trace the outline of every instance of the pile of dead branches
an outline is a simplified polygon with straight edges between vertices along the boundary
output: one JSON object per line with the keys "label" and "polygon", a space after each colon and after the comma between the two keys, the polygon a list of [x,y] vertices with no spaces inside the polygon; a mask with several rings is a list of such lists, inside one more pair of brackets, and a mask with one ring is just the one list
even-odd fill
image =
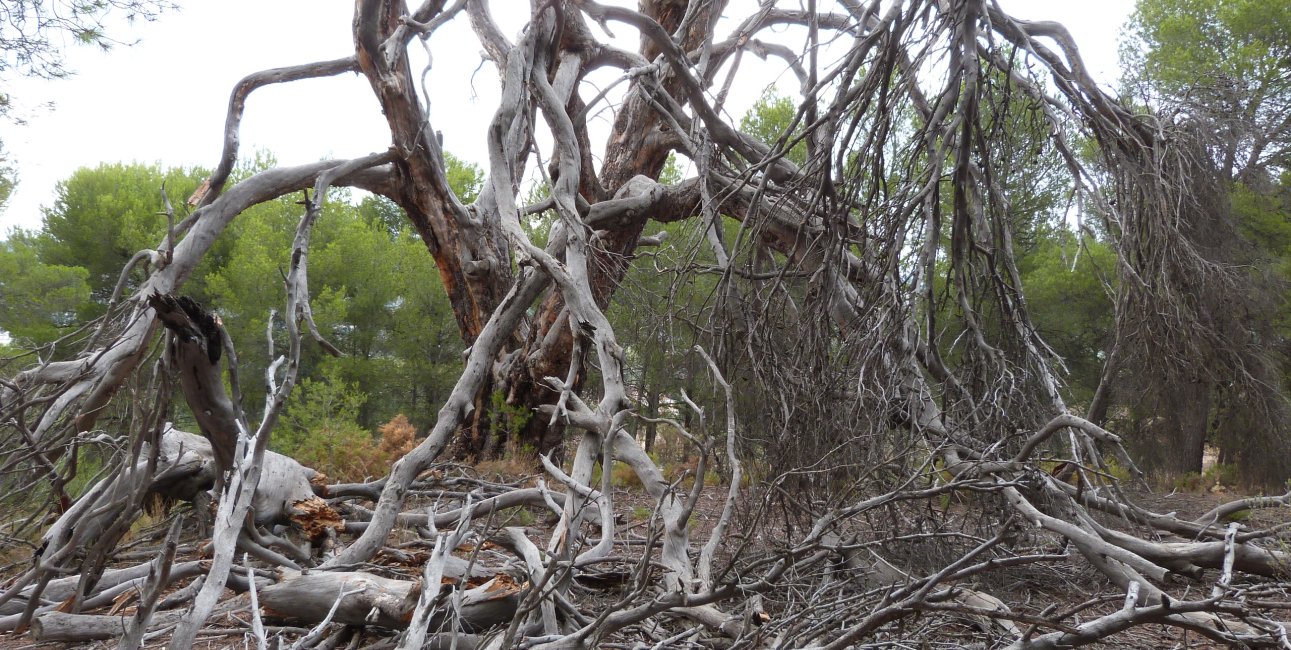
{"label": "pile of dead branches", "polygon": [[[1014,222],[998,149],[983,124],[1022,103],[1049,127],[1039,145],[1056,152],[1090,216],[1115,224],[1136,290],[1170,282],[1181,267],[1226,279],[1187,248],[1173,251],[1169,272],[1128,258],[1161,242],[1186,241],[1168,207],[1187,203],[1179,168],[1199,164],[1185,134],[1132,113],[1095,87],[1061,26],[1015,20],[984,0],[844,1],[828,10],[764,2],[739,22],[723,21],[726,2],[647,0],[637,10],[580,0],[534,3],[514,41],[505,36],[484,0],[430,1],[410,12],[395,0],[360,0],[355,8],[353,56],[249,75],[232,92],[222,160],[191,215],[176,217],[159,247],[135,256],[147,279],[113,296],[104,317],[56,344],[10,364],[0,388],[0,527],[9,563],[0,596],[0,630],[51,640],[120,639],[121,648],[166,641],[172,649],[247,637],[259,645],[519,648],[840,648],[942,640],[957,645],[1059,648],[1106,640],[1135,627],[1162,626],[1225,644],[1287,648],[1288,528],[1228,522],[1242,511],[1289,506],[1291,496],[1239,500],[1192,519],[1135,507],[1103,455],[1133,468],[1118,436],[1066,407],[1053,357],[1030,323],[1012,247]],[[311,234],[333,185],[357,186],[397,201],[435,257],[466,346],[464,370],[425,438],[377,481],[342,486],[268,447],[279,416],[299,377],[302,345],[330,346],[312,318],[308,277]],[[711,400],[670,395],[676,411],[662,414],[698,461],[691,473],[671,478],[626,431],[638,398],[626,379],[630,358],[605,313],[639,248],[661,243],[643,233],[650,222],[690,221],[702,248],[681,271],[721,277],[695,325],[703,345],[667,351],[699,369]],[[391,127],[391,148],[360,158],[266,170],[228,187],[246,97],[261,86],[347,72],[367,77]],[[218,313],[179,295],[186,280],[230,222],[250,206],[302,190],[304,206],[284,277],[285,308],[268,328],[269,368],[241,368]],[[469,206],[449,188],[430,103],[451,91],[417,84],[409,46],[468,22],[499,78],[501,97],[488,133],[488,183]],[[522,480],[492,481],[446,463],[445,450],[488,425],[483,400],[495,392],[536,415],[523,435],[538,442],[540,471]],[[746,54],[778,60],[800,81],[800,108],[778,143],[741,133],[723,108]],[[237,372],[264,374],[264,413],[244,413]],[[541,177],[549,196],[532,205],[517,204],[527,167]],[[657,181],[670,152],[692,161],[689,177],[669,185]],[[71,491],[83,447],[105,459],[102,471]],[[547,211],[556,217],[545,246],[536,245],[521,221]],[[589,117],[602,109],[614,115],[610,135],[594,140]],[[612,481],[621,464],[641,486],[635,501]],[[1104,151],[1105,167],[1076,154],[1078,137]],[[1109,201],[1108,187],[1172,202]],[[587,75],[614,69],[612,87],[593,92]],[[167,421],[185,408],[199,433],[181,432]],[[703,480],[720,465],[722,485]],[[159,524],[139,531],[142,512]]]}

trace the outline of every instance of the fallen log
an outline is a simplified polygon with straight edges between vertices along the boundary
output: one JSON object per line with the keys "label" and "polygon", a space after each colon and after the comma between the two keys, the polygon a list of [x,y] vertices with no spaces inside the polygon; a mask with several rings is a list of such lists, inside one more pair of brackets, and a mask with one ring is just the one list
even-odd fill
{"label": "fallen log", "polygon": [[[521,488],[479,501],[472,506],[472,517],[483,518],[494,512],[518,506],[532,506],[549,508],[548,499],[559,507],[564,505],[565,497],[563,493],[551,491],[545,492],[538,488]],[[400,526],[417,527],[427,527],[432,520],[436,528],[446,528],[456,526],[460,521],[465,509],[459,508],[450,511],[431,514],[423,513],[399,513],[395,520]],[[348,518],[345,523],[346,533],[360,533],[365,531],[374,511],[357,504],[346,504],[345,508]]]}
{"label": "fallen log", "polygon": [[[55,611],[51,611],[40,615],[33,619],[30,630],[33,639],[37,641],[57,641],[67,643],[81,643],[90,641],[122,638],[133,616],[73,614]],[[187,614],[187,609],[175,609],[156,613],[146,627],[150,630],[155,630],[176,624]],[[224,612],[243,610],[248,606],[245,596],[237,596],[222,603],[218,610]]]}
{"label": "fallen log", "polygon": [[[332,531],[342,531],[344,526],[340,515],[315,494],[311,480],[318,474],[289,457],[272,452],[265,452],[261,475],[252,503],[257,525],[290,524],[300,529],[312,539],[317,539]],[[218,471],[215,454],[210,442],[205,437],[178,430],[167,424],[158,444],[156,470],[146,487],[145,502],[156,499],[164,503],[179,501],[199,502],[215,484]],[[130,472],[118,472],[92,486],[43,536],[47,549],[41,557],[67,556],[80,540],[94,539],[126,513],[128,497],[136,488],[134,482],[145,475],[148,462],[145,455]]]}
{"label": "fallen log", "polygon": [[[147,576],[149,568],[148,563],[121,569],[113,569],[106,571],[96,584],[95,589],[91,596],[107,591],[125,583],[137,581]],[[51,580],[41,592],[41,597],[45,602],[56,603],[61,602],[71,597],[80,581],[79,574],[68,577]],[[26,606],[27,598],[34,588],[29,587],[14,598],[0,607],[0,616],[20,613]],[[177,579],[198,574],[201,570],[200,561],[179,563],[171,570]]]}
{"label": "fallen log", "polygon": [[119,638],[125,634],[131,617],[121,616],[107,616],[72,614],[57,612],[49,612],[34,619],[31,628],[32,637],[38,641],[78,642]]}
{"label": "fallen log", "polygon": [[[285,577],[277,583],[263,588],[259,595],[265,617],[287,618],[316,623],[324,619],[339,598],[340,602],[331,618],[336,623],[359,625],[376,625],[399,630],[407,626],[415,610],[422,587],[418,581],[396,580],[359,572],[286,572]],[[527,587],[505,574],[497,574],[488,582],[463,592],[460,612],[463,631],[472,632],[481,631],[510,620],[514,616],[522,593]],[[434,629],[446,620],[448,612],[441,608],[431,619],[430,628]]]}
{"label": "fallen log", "polygon": [[[293,523],[310,533],[317,533],[328,526],[338,530],[341,524],[339,515],[316,496],[311,480],[318,474],[290,457],[266,450],[252,506],[257,524]],[[214,449],[205,437],[168,427],[162,436],[158,475],[149,490],[164,498],[191,501],[198,492],[210,489],[213,485],[217,464]]]}
{"label": "fallen log", "polygon": [[[97,584],[89,597],[84,600],[81,606],[85,609],[92,609],[110,604],[116,599],[129,592],[141,589],[146,578],[146,571],[150,565],[141,565],[145,572],[143,576],[133,577],[140,567],[118,570],[106,584],[101,581]],[[34,611],[38,615],[49,613],[70,603],[74,591],[80,579],[79,575],[50,582],[50,586],[57,587],[52,591],[47,587],[41,594],[42,605],[37,606]],[[12,631],[18,627],[22,617],[21,609],[28,605],[31,589],[11,600],[8,604],[19,603],[14,607],[6,607],[7,613],[0,615],[0,632]],[[205,569],[202,562],[193,561],[174,565],[167,583],[203,573]]]}

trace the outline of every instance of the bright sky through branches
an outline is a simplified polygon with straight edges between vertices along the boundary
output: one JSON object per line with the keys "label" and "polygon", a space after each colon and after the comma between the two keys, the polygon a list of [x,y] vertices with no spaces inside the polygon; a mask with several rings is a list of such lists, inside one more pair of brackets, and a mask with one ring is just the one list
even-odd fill
{"label": "bright sky through branches", "polygon": [[[103,53],[94,48],[74,47],[68,50],[68,65],[78,73],[72,79],[56,81],[16,79],[6,91],[14,96],[26,125],[0,123],[0,139],[19,169],[19,185],[0,219],[0,238],[13,227],[39,228],[41,207],[52,204],[55,184],[78,168],[105,162],[156,162],[166,166],[213,166],[218,158],[228,94],[238,79],[257,70],[342,57],[353,52],[350,30],[353,3],[332,0],[208,1],[185,2],[180,12],[165,15],[155,23],[124,27],[115,37],[138,44]],[[390,138],[380,110],[364,78],[353,75],[259,89],[248,102],[241,138],[244,158],[259,150],[271,151],[282,164],[298,164],[326,157],[356,157],[385,148]],[[430,79],[433,126],[444,133],[445,148],[468,160],[484,162],[484,130],[496,105],[497,81],[491,64],[480,65],[479,47],[463,20],[438,32],[432,40],[434,63]],[[1088,0],[1078,3],[1049,0],[1000,0],[1006,11],[1021,19],[1058,21],[1070,28],[1094,77],[1110,87],[1117,78],[1117,37],[1133,6],[1132,0]],[[733,97],[728,110],[737,118],[756,98],[756,92]],[[519,22],[501,12],[497,17],[508,34],[514,34]],[[432,94],[436,88],[474,92],[461,97]],[[779,84],[792,89],[791,74]],[[732,14],[745,2],[733,2]]]}

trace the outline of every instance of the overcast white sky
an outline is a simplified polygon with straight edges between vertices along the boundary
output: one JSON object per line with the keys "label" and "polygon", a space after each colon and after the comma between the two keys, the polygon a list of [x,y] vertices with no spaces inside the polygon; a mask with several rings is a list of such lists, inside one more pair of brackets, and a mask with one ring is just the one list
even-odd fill
{"label": "overcast white sky", "polygon": [[[194,0],[155,23],[138,25],[117,33],[118,38],[139,43],[104,53],[80,46],[69,51],[69,67],[77,71],[75,78],[56,81],[15,80],[7,90],[15,99],[26,125],[0,122],[0,138],[19,170],[19,186],[0,218],[0,239],[13,227],[39,228],[41,206],[52,204],[55,184],[78,168],[105,162],[155,162],[167,166],[214,166],[218,158],[228,94],[238,79],[260,69],[342,57],[353,53],[350,30],[353,2],[338,0]],[[385,149],[390,138],[380,111],[364,78],[353,75],[259,89],[249,100],[242,130],[243,155],[262,149],[273,152],[284,165],[307,162],[329,156],[351,157]],[[432,96],[432,122],[443,134],[447,151],[483,163],[482,136],[494,109],[497,81],[490,64],[479,69],[479,48],[461,20],[432,37],[434,86],[454,91]],[[1111,87],[1117,78],[1117,37],[1133,6],[1133,0],[1001,0],[1006,10],[1019,18],[1057,20],[1070,28],[1095,78]],[[502,0],[493,4],[505,31],[513,35],[521,15],[507,15],[497,7],[528,6],[521,0]],[[731,112],[740,115],[757,95],[732,98]],[[741,67],[742,74],[758,75],[756,69]]]}

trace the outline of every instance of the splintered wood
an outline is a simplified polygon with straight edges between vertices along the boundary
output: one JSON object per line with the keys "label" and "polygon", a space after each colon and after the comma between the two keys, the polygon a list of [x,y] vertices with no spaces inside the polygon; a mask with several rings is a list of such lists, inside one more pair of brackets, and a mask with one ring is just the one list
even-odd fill
{"label": "splintered wood", "polygon": [[319,497],[314,496],[309,498],[296,501],[291,504],[290,513],[290,520],[296,526],[311,540],[317,541],[326,538],[330,533],[339,533],[344,531],[344,521],[338,512]]}

